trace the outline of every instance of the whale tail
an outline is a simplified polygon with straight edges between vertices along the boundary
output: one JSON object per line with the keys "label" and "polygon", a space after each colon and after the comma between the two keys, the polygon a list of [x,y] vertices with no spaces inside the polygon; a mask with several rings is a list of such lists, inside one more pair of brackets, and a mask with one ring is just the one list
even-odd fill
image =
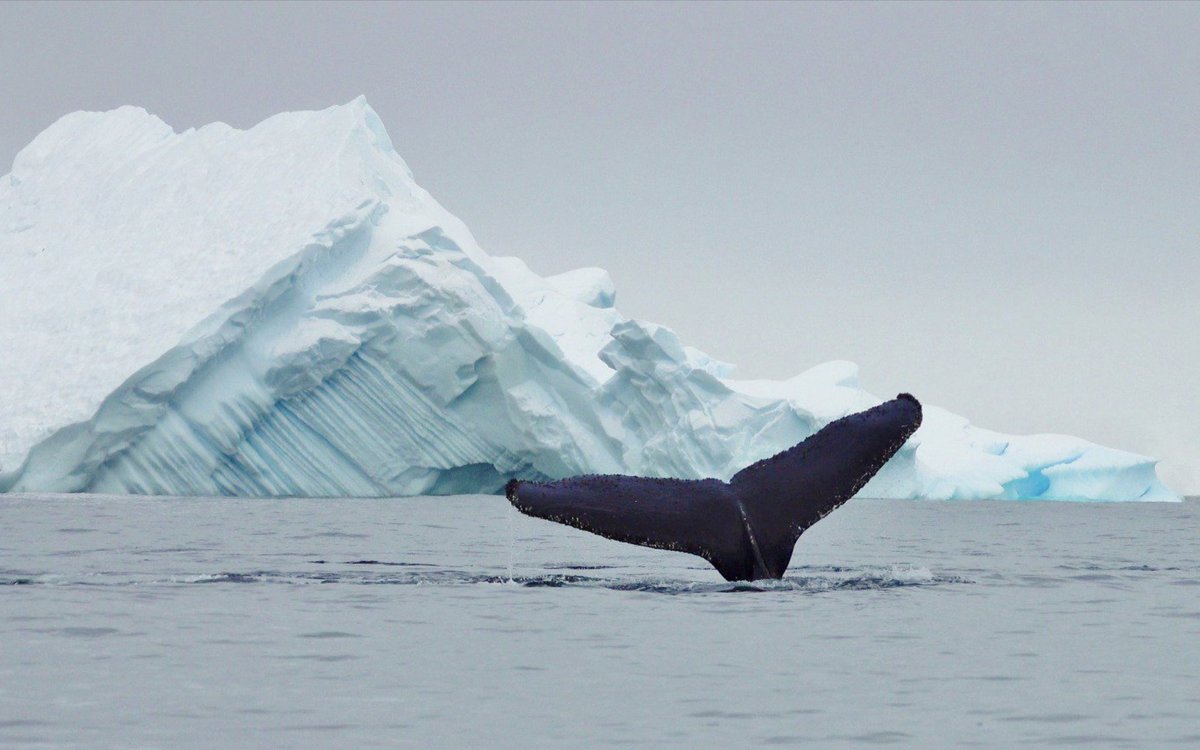
{"label": "whale tail", "polygon": [[520,512],[561,523],[619,541],[698,555],[711,563],[726,580],[751,580],[782,577],[790,561],[796,541],[805,530],[851,498],[893,456],[921,423],[921,406],[910,394],[900,394],[896,399],[831,423],[798,445],[741,470],[728,483],[715,479],[687,480],[606,475],[579,476],[548,483],[534,483],[511,480],[505,488],[507,498]]}

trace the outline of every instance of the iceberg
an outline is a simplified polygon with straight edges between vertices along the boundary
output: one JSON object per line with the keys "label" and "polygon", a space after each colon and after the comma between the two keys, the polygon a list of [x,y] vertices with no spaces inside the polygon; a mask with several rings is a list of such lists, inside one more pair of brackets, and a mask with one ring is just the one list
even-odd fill
{"label": "iceberg", "polygon": [[[882,402],[861,389],[855,364],[826,362],[785,381],[736,380],[731,366],[686,345],[669,328],[624,317],[616,308],[613,279],[595,267],[542,278],[517,258],[488,256],[463,224],[416,184],[374,111],[361,99],[322,111],[282,113],[244,131],[218,123],[180,133],[138,107],[66,115],[21,151],[0,186],[0,435],[0,491],[262,496],[375,496],[497,492],[509,478],[544,480],[589,472],[721,479],[806,437],[830,421]],[[961,417],[927,406],[925,424],[860,494],[873,497],[981,499],[1178,500],[1156,477],[1155,460],[1062,435],[1009,436],[975,427]]]}

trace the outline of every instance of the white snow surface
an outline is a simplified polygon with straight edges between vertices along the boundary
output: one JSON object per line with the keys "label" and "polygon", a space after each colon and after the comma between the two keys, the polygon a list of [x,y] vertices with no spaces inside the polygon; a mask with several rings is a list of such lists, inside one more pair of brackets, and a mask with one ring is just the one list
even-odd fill
{"label": "white snow surface", "polygon": [[[853,363],[831,361],[784,381],[732,380],[732,367],[682,343],[670,329],[621,316],[610,275],[594,267],[542,278],[516,258],[491,257],[479,248],[468,229],[415,183],[374,111],[361,99],[328,110],[279,114],[244,132],[219,123],[179,133],[138,107],[67,115],[20,152],[0,191],[0,490],[263,496],[372,496],[496,491],[508,477],[551,478],[588,472],[727,478],[745,465],[791,446],[830,421],[881,401],[860,388]],[[965,419],[926,404],[924,426],[860,494],[885,497],[1110,500],[1178,500],[1156,477],[1154,460],[1063,435],[1008,436],[971,426]]]}

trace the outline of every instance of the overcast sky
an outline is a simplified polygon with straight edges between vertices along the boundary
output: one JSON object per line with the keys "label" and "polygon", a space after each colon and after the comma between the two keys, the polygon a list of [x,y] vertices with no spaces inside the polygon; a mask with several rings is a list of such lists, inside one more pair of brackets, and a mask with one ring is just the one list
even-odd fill
{"label": "overcast sky", "polygon": [[180,130],[219,119],[243,128],[281,110],[322,108],[366,94],[421,184],[467,223],[489,253],[520,255],[542,274],[593,264],[612,271],[622,312],[676,328],[685,341],[738,365],[742,377],[785,377],[831,358],[857,361],[866,387],[882,397],[904,390],[1006,433],[1062,432],[1165,459],[1160,474],[1176,491],[1200,491],[1200,3],[1148,4],[565,4],[22,4],[0,3],[0,172],[32,137],[66,112],[139,104]]}

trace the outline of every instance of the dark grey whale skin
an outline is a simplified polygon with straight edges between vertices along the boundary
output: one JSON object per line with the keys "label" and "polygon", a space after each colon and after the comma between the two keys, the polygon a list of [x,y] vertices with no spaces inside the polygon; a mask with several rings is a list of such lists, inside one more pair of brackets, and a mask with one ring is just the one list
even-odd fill
{"label": "dark grey whale skin", "polygon": [[513,480],[506,485],[506,497],[522,513],[579,528],[618,541],[697,555],[710,562],[727,581],[782,578],[801,534],[860,490],[900,448],[922,422],[920,402],[905,392],[891,401],[832,422],[796,446],[741,470],[728,483],[717,479],[687,480],[609,475],[577,476],[543,484]]}

